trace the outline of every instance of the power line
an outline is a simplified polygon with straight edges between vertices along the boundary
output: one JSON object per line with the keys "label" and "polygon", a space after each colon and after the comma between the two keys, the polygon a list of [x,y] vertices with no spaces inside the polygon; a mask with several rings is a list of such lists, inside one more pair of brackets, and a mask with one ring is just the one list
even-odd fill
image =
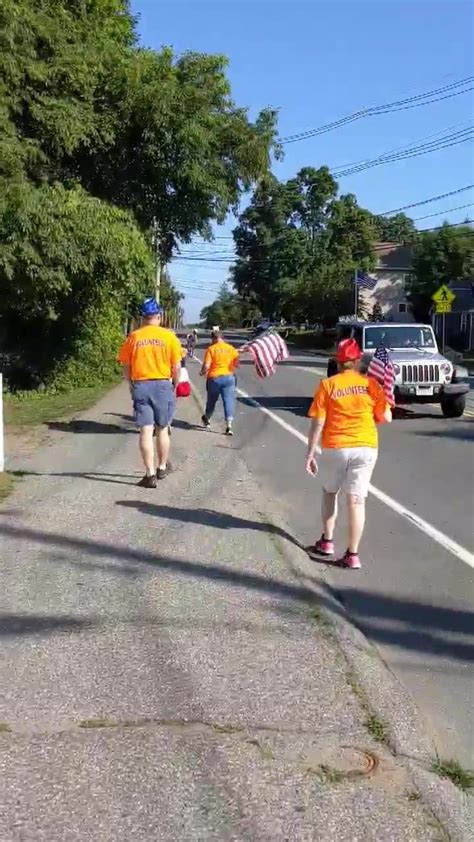
{"label": "power line", "polygon": [[[474,203],[469,203],[449,209],[445,209],[441,211],[423,216],[419,217],[413,219],[414,222],[433,217],[439,216],[445,213],[451,213],[451,212],[470,207],[472,207]],[[464,223],[456,223],[459,224],[466,224]]]}
{"label": "power line", "polygon": [[[457,123],[416,139],[411,142],[413,144],[419,144],[432,138],[436,138],[447,132],[451,132],[455,130],[472,124],[472,118]],[[330,168],[333,173],[357,166],[366,164],[369,160],[365,158],[357,161],[339,165]],[[403,151],[405,148],[405,144],[392,148],[383,153],[382,156],[391,154]]]}
{"label": "power line", "polygon": [[[374,216],[389,216],[414,207],[422,206],[441,199],[464,192],[473,188],[474,184],[470,184],[452,191],[401,207],[377,214]],[[235,253],[230,253],[226,256],[221,256],[213,255],[204,257],[198,252],[196,256],[191,255],[181,256],[172,260],[183,260],[188,262],[213,263],[225,263],[230,264],[243,256]],[[257,243],[253,246],[246,247],[244,251],[249,252],[255,247],[271,247],[274,243],[283,240],[287,232],[266,243]],[[448,209],[432,214],[414,219],[414,221],[436,216],[472,205],[471,203],[456,208]],[[446,223],[450,227],[455,227],[466,223]],[[206,283],[213,283],[220,287],[222,281],[212,281],[211,279]],[[440,227],[446,227],[446,225],[435,228],[422,230],[436,230]]]}
{"label": "power line", "polygon": [[325,124],[316,128],[284,137],[279,141],[283,144],[289,144],[327,133],[350,123],[372,116],[377,116],[381,114],[393,113],[403,110],[407,110],[427,105],[464,94],[474,89],[473,87],[464,87],[474,81],[474,77],[470,76],[450,84],[415,96],[392,102],[370,107],[356,111],[330,123]]}
{"label": "power line", "polygon": [[423,205],[454,195],[464,192],[473,188],[474,184],[471,184],[452,191],[429,198],[422,201],[409,204],[401,207],[377,214],[377,216],[385,216],[393,214],[415,207]]}
{"label": "power line", "polygon": [[337,178],[345,177],[359,173],[371,168],[398,161],[417,157],[424,155],[456,145],[471,141],[474,137],[474,128],[470,128],[442,137],[437,140],[415,146],[407,147],[397,152],[391,153],[386,153],[363,163],[354,165],[343,170],[333,171],[333,175]]}

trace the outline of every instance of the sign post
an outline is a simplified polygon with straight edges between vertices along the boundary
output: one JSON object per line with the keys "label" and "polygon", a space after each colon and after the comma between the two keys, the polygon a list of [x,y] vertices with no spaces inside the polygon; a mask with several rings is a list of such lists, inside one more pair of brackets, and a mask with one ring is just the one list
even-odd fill
{"label": "sign post", "polygon": [[433,295],[432,298],[435,304],[435,314],[442,314],[442,352],[444,353],[445,349],[446,333],[446,313],[450,313],[452,310],[452,304],[456,297],[452,290],[445,284],[442,284]]}

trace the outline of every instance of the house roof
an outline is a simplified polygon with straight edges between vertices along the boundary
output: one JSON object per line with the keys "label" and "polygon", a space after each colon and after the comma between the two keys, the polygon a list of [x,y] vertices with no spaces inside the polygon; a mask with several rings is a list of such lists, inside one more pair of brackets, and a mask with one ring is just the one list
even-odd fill
{"label": "house roof", "polygon": [[378,259],[377,264],[377,269],[388,269],[395,270],[410,271],[412,267],[413,255],[413,247],[409,245],[401,245],[396,243],[386,242],[377,242],[375,245],[375,252]]}

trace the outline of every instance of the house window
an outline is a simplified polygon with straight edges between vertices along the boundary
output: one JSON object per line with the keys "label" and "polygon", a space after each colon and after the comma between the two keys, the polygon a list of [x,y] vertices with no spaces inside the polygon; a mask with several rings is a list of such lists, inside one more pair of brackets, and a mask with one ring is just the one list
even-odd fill
{"label": "house window", "polygon": [[467,329],[467,313],[461,313],[460,316],[460,331],[465,332]]}
{"label": "house window", "polygon": [[398,305],[398,312],[401,313],[407,313],[408,311],[408,307],[406,302],[400,302]]}

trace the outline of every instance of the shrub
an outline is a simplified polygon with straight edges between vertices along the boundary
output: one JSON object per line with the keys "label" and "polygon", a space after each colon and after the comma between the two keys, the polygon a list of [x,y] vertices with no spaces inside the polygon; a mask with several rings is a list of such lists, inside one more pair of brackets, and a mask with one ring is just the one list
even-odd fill
{"label": "shrub", "polygon": [[116,370],[115,361],[127,314],[134,302],[152,288],[153,263],[148,244],[129,214],[90,196],[80,189],[67,190],[59,186],[34,187],[23,185],[3,195],[0,208],[0,351],[11,363],[5,367],[10,388],[36,387],[40,384],[60,391],[78,385],[93,385],[111,378]]}

